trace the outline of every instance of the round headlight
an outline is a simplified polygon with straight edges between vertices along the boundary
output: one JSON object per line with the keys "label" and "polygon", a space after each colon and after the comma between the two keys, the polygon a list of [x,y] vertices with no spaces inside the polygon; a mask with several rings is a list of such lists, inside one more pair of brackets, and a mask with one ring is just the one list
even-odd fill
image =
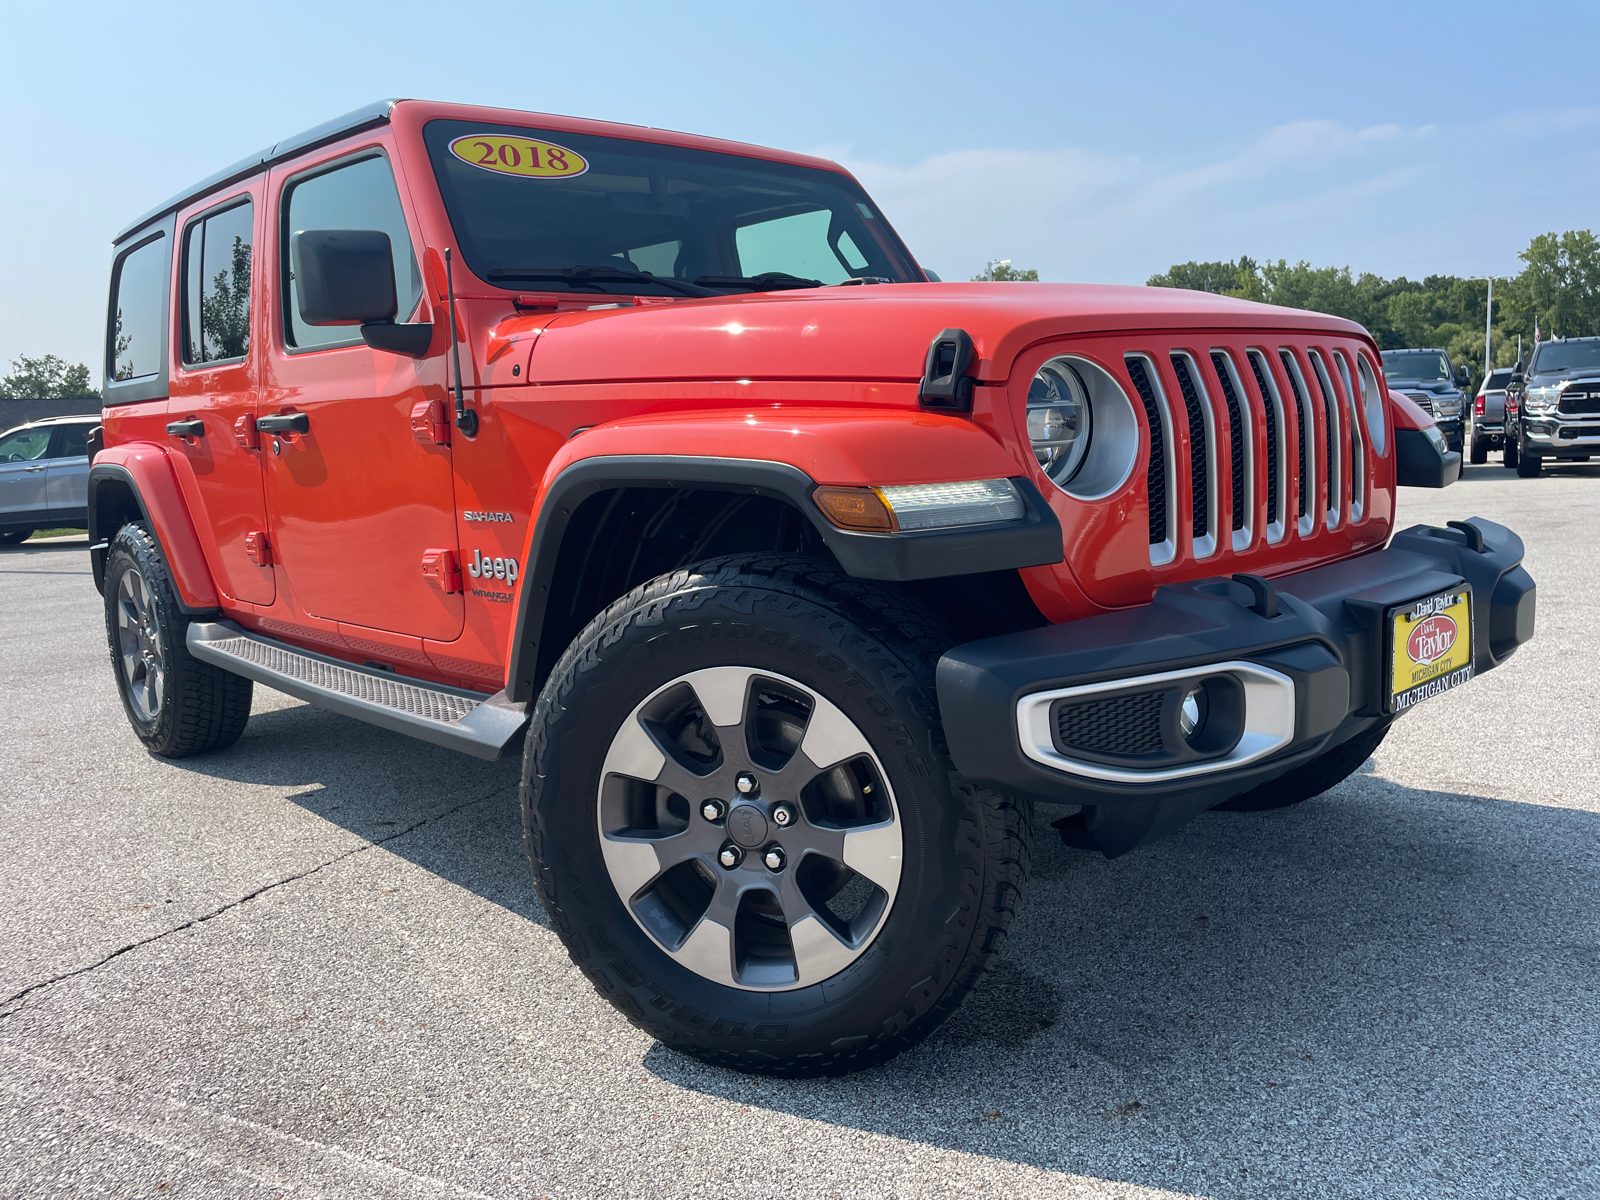
{"label": "round headlight", "polygon": [[1029,438],[1041,468],[1058,486],[1065,486],[1083,465],[1090,444],[1092,425],[1092,409],[1086,387],[1074,368],[1063,360],[1053,360],[1041,367],[1030,384],[1026,413]]}

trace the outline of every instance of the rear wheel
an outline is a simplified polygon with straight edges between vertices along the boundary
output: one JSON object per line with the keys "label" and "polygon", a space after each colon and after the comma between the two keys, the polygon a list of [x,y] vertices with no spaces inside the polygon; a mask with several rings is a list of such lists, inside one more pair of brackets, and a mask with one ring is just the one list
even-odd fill
{"label": "rear wheel", "polygon": [[1388,722],[1325,752],[1294,771],[1215,806],[1216,811],[1247,812],[1275,810],[1299,804],[1336,786],[1362,766],[1382,742],[1389,728]]}
{"label": "rear wheel", "polygon": [[181,610],[164,558],[153,536],[140,524],[129,524],[121,528],[109,547],[105,578],[105,616],[112,665],[126,713],[135,733],[150,751],[163,757],[178,758],[228,747],[240,737],[250,714],[253,682],[191,657],[185,644],[189,620]]}
{"label": "rear wheel", "polygon": [[923,1039],[962,1002],[1006,937],[1026,876],[1030,839],[1028,806],[965,783],[949,761],[937,718],[933,674],[939,651],[954,639],[936,618],[891,589],[851,579],[821,560],[763,554],[718,559],[656,579],[610,606],[570,646],[541,694],[529,733],[522,780],[526,844],[547,911],[574,960],[606,998],[636,1025],[675,1049],[740,1070],[788,1076],[838,1074],[882,1061]]}
{"label": "rear wheel", "polygon": [[7,546],[20,544],[30,537],[34,531],[30,529],[14,530],[0,533],[0,546]]}
{"label": "rear wheel", "polygon": [[1518,476],[1524,478],[1531,478],[1539,475],[1542,467],[1542,456],[1524,452],[1519,456],[1515,465]]}
{"label": "rear wheel", "polygon": [[1486,438],[1480,437],[1475,435],[1472,440],[1470,455],[1471,463],[1477,465],[1485,464],[1488,459],[1489,446]]}

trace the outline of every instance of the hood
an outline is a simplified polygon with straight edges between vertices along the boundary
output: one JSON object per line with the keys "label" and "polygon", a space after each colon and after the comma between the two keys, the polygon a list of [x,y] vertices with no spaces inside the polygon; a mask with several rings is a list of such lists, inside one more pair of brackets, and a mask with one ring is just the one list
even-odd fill
{"label": "hood", "polygon": [[535,342],[522,380],[536,384],[627,381],[772,379],[916,382],[921,376],[928,345],[941,330],[962,327],[973,338],[978,357],[977,378],[990,382],[1005,381],[1019,352],[1040,340],[1077,334],[1148,330],[1294,330],[1366,338],[1360,325],[1335,317],[1185,290],[1130,286],[1018,283],[926,284],[857,286],[676,302],[512,318],[493,331],[496,343]]}

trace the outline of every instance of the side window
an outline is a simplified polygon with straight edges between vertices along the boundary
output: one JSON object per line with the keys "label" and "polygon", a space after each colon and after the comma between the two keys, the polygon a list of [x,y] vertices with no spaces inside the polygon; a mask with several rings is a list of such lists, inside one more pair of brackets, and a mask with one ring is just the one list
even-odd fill
{"label": "side window", "polygon": [[36,427],[15,432],[0,440],[0,464],[31,461],[44,458],[49,447],[52,430],[48,427]]}
{"label": "side window", "polygon": [[421,278],[388,160],[374,155],[291,183],[282,205],[282,272],[285,279],[285,332],[289,347],[303,349],[362,344],[358,333],[349,327],[308,325],[300,319],[298,297],[290,264],[290,243],[294,234],[309,230],[378,230],[389,234],[394,262],[399,321],[405,321],[421,299]]}
{"label": "side window", "polygon": [[194,220],[185,231],[183,249],[183,361],[188,366],[243,358],[248,354],[249,334],[250,285],[252,258],[253,203],[247,201]]}
{"label": "side window", "polygon": [[829,246],[827,236],[834,215],[827,208],[743,226],[736,231],[735,238],[740,274],[750,278],[769,272],[779,272],[828,284],[837,284],[850,277],[845,265]]}
{"label": "side window", "polygon": [[159,236],[126,254],[118,263],[114,280],[109,375],[115,381],[127,381],[159,374],[163,369],[162,346],[165,285],[168,238]]}
{"label": "side window", "polygon": [[87,441],[88,427],[84,425],[75,424],[59,427],[57,440],[52,458],[87,457]]}

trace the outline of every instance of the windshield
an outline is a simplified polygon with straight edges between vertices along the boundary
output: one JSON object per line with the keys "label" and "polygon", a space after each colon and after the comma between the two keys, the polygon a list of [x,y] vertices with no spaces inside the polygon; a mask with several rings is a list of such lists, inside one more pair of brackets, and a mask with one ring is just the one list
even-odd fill
{"label": "windshield", "polygon": [[[425,141],[464,262],[480,278],[509,289],[614,294],[705,295],[840,284],[855,279],[891,282],[923,281],[915,262],[863,192],[848,177],[835,172],[728,154],[607,137],[439,119],[425,126]],[[640,275],[678,281],[675,287]]]}
{"label": "windshield", "polygon": [[1540,346],[1535,356],[1530,373],[1537,375],[1577,370],[1600,366],[1600,340],[1568,343],[1545,343]]}
{"label": "windshield", "polygon": [[1436,352],[1382,352],[1385,380],[1415,380],[1425,382],[1451,379],[1445,356]]}

